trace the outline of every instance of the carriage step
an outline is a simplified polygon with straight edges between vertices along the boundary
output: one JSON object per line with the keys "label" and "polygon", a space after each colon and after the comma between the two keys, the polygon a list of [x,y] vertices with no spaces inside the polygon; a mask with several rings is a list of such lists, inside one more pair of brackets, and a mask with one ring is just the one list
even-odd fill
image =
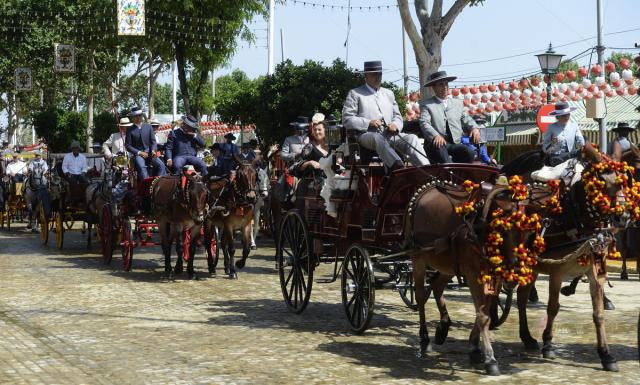
{"label": "carriage step", "polygon": [[317,283],[332,283],[336,281],[338,279],[330,278],[320,278],[313,280]]}

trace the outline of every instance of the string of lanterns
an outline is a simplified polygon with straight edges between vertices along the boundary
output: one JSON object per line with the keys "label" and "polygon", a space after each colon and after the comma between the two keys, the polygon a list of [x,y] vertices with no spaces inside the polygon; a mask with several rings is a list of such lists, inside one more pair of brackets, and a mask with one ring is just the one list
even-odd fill
{"label": "string of lanterns", "polygon": [[308,6],[314,8],[328,9],[335,10],[346,10],[369,11],[373,11],[394,10],[398,8],[397,4],[388,5],[368,6],[351,6],[331,5],[306,1],[297,0],[293,0],[293,4],[296,5]]}

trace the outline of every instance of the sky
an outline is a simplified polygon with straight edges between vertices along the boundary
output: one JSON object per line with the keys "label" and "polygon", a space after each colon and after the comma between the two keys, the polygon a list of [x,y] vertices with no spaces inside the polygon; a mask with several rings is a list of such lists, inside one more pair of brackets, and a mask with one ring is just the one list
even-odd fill
{"label": "sky", "polygon": [[[443,44],[442,69],[458,77],[461,84],[478,84],[485,80],[514,77],[540,69],[535,54],[546,50],[550,42],[555,46],[573,43],[556,49],[557,53],[572,57],[596,45],[597,23],[596,0],[485,0],[483,6],[465,8],[456,20]],[[309,59],[329,64],[336,58],[345,59],[350,67],[362,68],[363,62],[369,60],[382,60],[385,68],[384,80],[395,81],[401,86],[403,73],[402,26],[398,9],[394,6],[387,10],[352,10],[348,56],[344,45],[347,35],[347,10],[307,6],[288,0],[285,5],[276,5],[275,18],[275,64],[280,63],[282,56],[282,45],[280,41],[280,29],[284,34],[285,57],[299,64]],[[605,34],[634,29],[635,31],[604,36],[603,42],[606,47],[629,48],[640,42],[640,0],[603,0],[603,30]],[[240,68],[253,78],[267,73],[267,22],[260,20],[252,26],[258,38],[257,47],[240,48],[225,68],[216,71],[216,77]],[[398,4],[393,0],[351,0],[352,7],[384,6]],[[407,39],[409,76],[417,77],[418,73],[412,48]],[[348,0],[310,0],[306,2],[328,5],[347,5]],[[597,62],[597,54],[577,60],[582,65],[588,65],[589,61]],[[447,11],[454,0],[444,0],[444,6]],[[160,78],[162,82],[171,82],[169,73]],[[409,89],[418,89],[418,83],[412,82]],[[608,48],[605,58],[612,52]],[[640,50],[629,50],[637,54]]]}

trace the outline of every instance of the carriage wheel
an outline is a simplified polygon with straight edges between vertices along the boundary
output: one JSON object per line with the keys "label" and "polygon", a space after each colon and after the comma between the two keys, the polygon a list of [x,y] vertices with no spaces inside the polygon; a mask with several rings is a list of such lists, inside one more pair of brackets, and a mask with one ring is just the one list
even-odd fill
{"label": "carriage wheel", "polygon": [[509,314],[512,305],[513,295],[514,288],[508,288],[502,285],[501,289],[498,295],[494,296],[491,306],[490,310],[491,320],[490,325],[490,329],[494,329],[498,327],[503,324],[506,320]]}
{"label": "carriage wheel", "polygon": [[188,262],[190,260],[191,256],[189,250],[191,241],[191,237],[190,228],[189,230],[188,228],[183,231],[182,235],[183,237],[182,241],[183,245],[183,255],[178,257],[178,258],[182,257],[182,258],[184,262]]}
{"label": "carriage wheel", "polygon": [[109,205],[104,205],[102,209],[101,221],[100,226],[100,237],[103,260],[105,264],[109,265],[111,262],[114,248],[113,243],[113,237],[114,231],[112,218],[111,209]]}
{"label": "carriage wheel", "polygon": [[371,260],[366,249],[358,245],[353,245],[348,249],[343,263],[341,284],[342,300],[345,312],[352,329],[355,333],[360,334],[364,332],[368,327],[374,311],[375,295],[375,279]]}
{"label": "carriage wheel", "polygon": [[417,310],[417,303],[415,295],[415,288],[413,274],[411,267],[407,264],[402,264],[397,267],[396,283],[396,287],[401,298],[407,307],[411,308],[413,310]]}
{"label": "carriage wheel", "polygon": [[49,236],[49,227],[48,218],[45,212],[44,206],[41,203],[39,206],[39,214],[40,230],[40,234],[41,240],[43,245],[47,245]]}
{"label": "carriage wheel", "polygon": [[276,254],[283,297],[290,310],[297,314],[302,313],[308,304],[312,288],[314,263],[312,263],[311,246],[308,228],[298,210],[291,210],[286,214],[281,223],[276,250]]}
{"label": "carriage wheel", "polygon": [[132,264],[134,244],[134,239],[130,221],[126,219],[122,221],[121,233],[122,235],[122,249],[123,269],[126,271],[130,271]]}
{"label": "carriage wheel", "polygon": [[56,241],[56,247],[60,250],[62,250],[63,246],[64,239],[64,235],[65,229],[64,231],[63,213],[61,212],[57,212],[55,218]]}

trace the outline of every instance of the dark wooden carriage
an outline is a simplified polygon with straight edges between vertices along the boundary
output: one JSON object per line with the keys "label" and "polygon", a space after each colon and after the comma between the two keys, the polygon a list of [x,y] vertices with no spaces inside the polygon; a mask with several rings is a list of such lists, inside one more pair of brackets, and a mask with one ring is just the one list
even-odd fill
{"label": "dark wooden carriage", "polygon": [[329,216],[325,209],[323,198],[319,196],[318,182],[307,180],[307,189],[303,197],[304,203],[296,202],[297,208],[287,211],[281,222],[277,236],[277,263],[282,291],[287,306],[295,313],[302,313],[309,302],[315,267],[322,263],[334,263],[333,276],[324,282],[332,282],[340,278],[343,307],[353,332],[360,333],[367,329],[374,311],[376,288],[391,286],[399,292],[403,300],[408,306],[415,308],[414,289],[410,259],[405,248],[405,218],[410,201],[417,189],[427,183],[437,181],[444,186],[453,184],[460,185],[465,180],[494,182],[498,172],[496,168],[473,164],[447,164],[435,166],[411,167],[394,171],[391,175],[385,176],[383,166],[379,163],[357,158],[358,146],[352,143],[348,152],[352,155],[345,158],[351,172],[349,183],[351,188],[333,191],[331,201],[337,205],[338,217]]}

